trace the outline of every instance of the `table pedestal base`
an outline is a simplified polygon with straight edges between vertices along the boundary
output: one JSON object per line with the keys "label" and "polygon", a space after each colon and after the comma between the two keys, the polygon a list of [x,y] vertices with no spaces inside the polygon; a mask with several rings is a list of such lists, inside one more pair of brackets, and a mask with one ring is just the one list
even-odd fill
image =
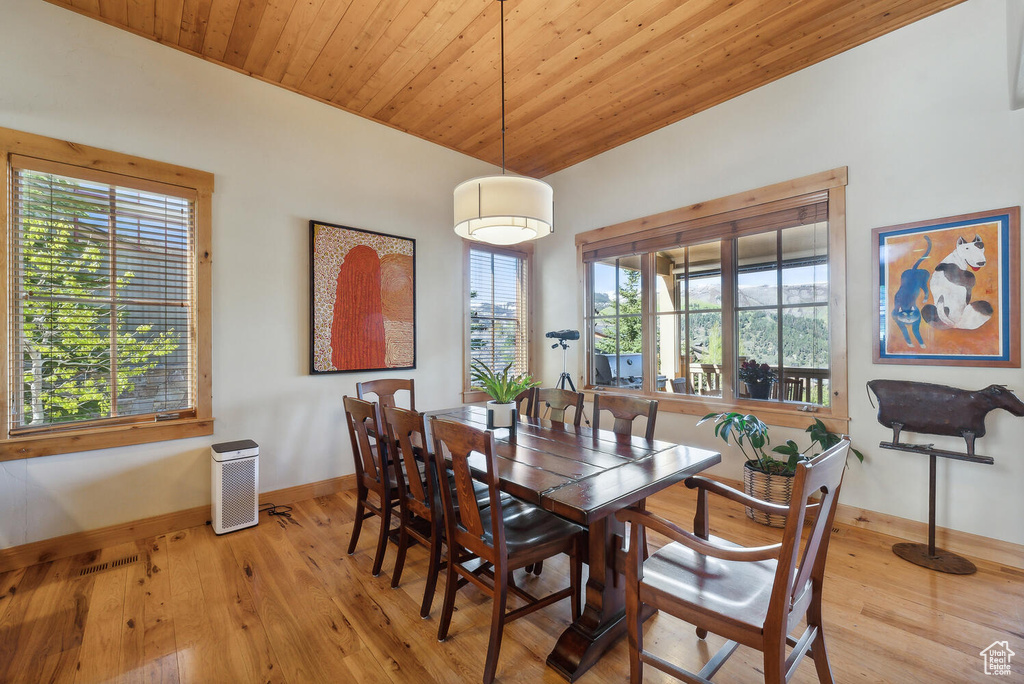
{"label": "table pedestal base", "polygon": [[892,546],[893,553],[905,560],[923,567],[950,574],[963,575],[968,575],[976,572],[976,566],[970,561],[958,555],[941,549],[935,548],[930,551],[928,544],[914,543],[899,543]]}

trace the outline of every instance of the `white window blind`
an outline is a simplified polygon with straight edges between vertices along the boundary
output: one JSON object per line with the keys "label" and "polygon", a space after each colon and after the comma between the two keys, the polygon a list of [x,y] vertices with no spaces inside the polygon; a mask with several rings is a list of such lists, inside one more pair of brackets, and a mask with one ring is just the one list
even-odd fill
{"label": "white window blind", "polygon": [[55,163],[14,156],[12,160],[11,230],[8,249],[11,302],[9,359],[11,434],[99,424],[194,416],[196,391],[194,258],[196,194],[193,190]]}
{"label": "white window blind", "polygon": [[511,362],[513,373],[528,373],[528,341],[527,260],[526,256],[473,248],[470,252],[470,290],[469,307],[471,320],[469,348],[472,359],[479,360],[493,370],[501,370]]}

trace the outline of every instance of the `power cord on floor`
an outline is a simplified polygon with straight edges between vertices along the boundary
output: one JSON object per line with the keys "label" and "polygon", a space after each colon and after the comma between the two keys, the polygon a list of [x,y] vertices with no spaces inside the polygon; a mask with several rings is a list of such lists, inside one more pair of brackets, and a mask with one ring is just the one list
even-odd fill
{"label": "power cord on floor", "polygon": [[271,516],[281,516],[291,519],[291,515],[292,507],[285,505],[276,505],[272,503],[268,503],[259,509],[259,512],[266,512]]}

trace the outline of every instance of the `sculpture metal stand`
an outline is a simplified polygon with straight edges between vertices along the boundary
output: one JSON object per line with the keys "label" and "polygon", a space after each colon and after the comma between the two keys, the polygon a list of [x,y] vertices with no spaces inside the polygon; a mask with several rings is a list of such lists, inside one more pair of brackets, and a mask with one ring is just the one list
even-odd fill
{"label": "sculpture metal stand", "polygon": [[[992,409],[1004,409],[1017,416],[1024,416],[1024,403],[1004,386],[992,385],[982,390],[970,391],[948,386],[919,382],[877,379],[869,382],[868,387],[878,399],[878,422],[893,430],[893,441],[880,443],[881,448],[929,455],[929,529],[928,544],[912,543],[898,543],[893,546],[894,553],[909,562],[945,573],[966,575],[976,572],[976,566],[965,558],[935,547],[936,471],[938,457],[992,465],[993,458],[975,455],[975,439],[985,436],[985,417]],[[914,445],[899,442],[902,430],[920,433],[964,437],[967,454],[935,448],[931,445]]]}
{"label": "sculpture metal stand", "polygon": [[912,445],[903,443],[881,442],[879,446],[883,448],[929,455],[929,499],[928,544],[905,542],[894,544],[892,549],[895,554],[907,561],[931,569],[950,574],[966,575],[976,573],[976,567],[971,561],[956,554],[936,547],[935,541],[936,531],[936,481],[937,457],[942,457],[992,465],[994,461],[991,457],[963,454],[933,448],[929,445]]}

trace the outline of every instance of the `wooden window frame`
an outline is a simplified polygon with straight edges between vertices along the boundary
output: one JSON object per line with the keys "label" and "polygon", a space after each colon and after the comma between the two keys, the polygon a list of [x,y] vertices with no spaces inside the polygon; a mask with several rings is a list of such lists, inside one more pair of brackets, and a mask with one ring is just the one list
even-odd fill
{"label": "wooden window frame", "polygon": [[463,240],[463,278],[464,282],[463,297],[464,312],[463,355],[463,384],[462,399],[464,403],[476,403],[491,399],[485,392],[471,389],[470,363],[471,359],[470,338],[472,321],[469,304],[471,290],[470,275],[470,250],[477,250],[513,256],[525,259],[527,271],[527,311],[526,315],[527,329],[527,368],[532,370],[534,337],[533,330],[534,284],[533,243],[526,243],[512,247],[491,245],[485,243]]}
{"label": "wooden window frame", "polygon": [[0,301],[5,322],[11,317],[8,249],[11,227],[10,205],[14,182],[11,169],[12,155],[79,168],[83,178],[95,178],[97,174],[123,176],[128,187],[146,187],[147,182],[176,186],[195,193],[195,290],[194,325],[196,393],[194,415],[166,420],[133,421],[131,417],[113,421],[91,421],[87,427],[63,427],[11,437],[8,353],[12,326],[7,324],[0,344],[3,361],[0,365],[0,384],[4,389],[0,403],[4,417],[4,429],[0,439],[0,461],[4,461],[193,437],[213,434],[212,397],[211,274],[211,224],[214,177],[209,173],[0,127],[4,200],[0,205],[0,224],[4,232],[4,247],[0,261]]}
{"label": "wooden window frame", "polygon": [[[846,326],[846,255],[845,188],[847,184],[847,167],[836,169],[581,233],[576,236],[578,283],[584,307],[589,306],[590,287],[588,266],[584,254],[642,253],[641,287],[643,300],[644,380],[641,390],[591,385],[593,351],[590,330],[591,318],[583,313],[585,390],[618,393],[659,400],[659,410],[701,416],[707,413],[732,410],[755,413],[764,421],[774,425],[804,428],[815,418],[820,418],[832,431],[845,432],[849,426]],[[655,391],[655,293],[649,282],[653,254],[645,251],[644,242],[677,235],[680,246],[717,239],[727,240],[736,236],[720,228],[727,222],[737,234],[748,232],[738,228],[744,220],[765,212],[765,205],[781,206],[800,205],[804,196],[827,193],[828,206],[830,386],[831,407],[818,406],[812,413],[798,404],[729,398],[734,378],[723,376],[723,399],[710,399],[697,395],[680,395]],[[722,338],[735,339],[734,321],[735,309],[729,304],[729,315],[723,315]],[[734,284],[723,278],[723,303],[734,301]],[[728,241],[723,250],[723,263],[734,258]]]}

